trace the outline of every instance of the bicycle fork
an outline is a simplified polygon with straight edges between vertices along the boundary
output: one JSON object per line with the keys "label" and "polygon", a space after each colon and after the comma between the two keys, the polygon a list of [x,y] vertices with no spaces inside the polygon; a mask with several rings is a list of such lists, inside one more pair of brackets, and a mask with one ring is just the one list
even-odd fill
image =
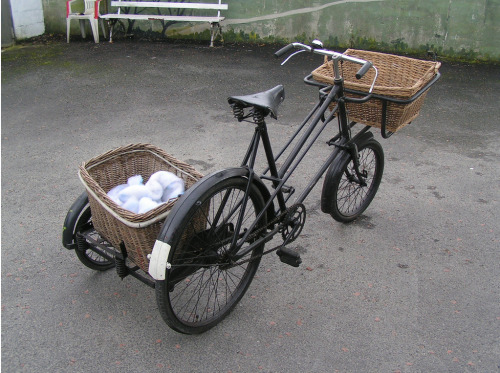
{"label": "bicycle fork", "polygon": [[349,182],[355,182],[362,186],[367,186],[366,181],[368,174],[366,170],[360,171],[360,158],[357,145],[354,141],[353,143],[346,147],[348,151],[351,156],[354,166],[355,175],[352,174],[348,169],[345,171]]}
{"label": "bicycle fork", "polygon": [[[340,130],[339,132],[343,138],[347,140],[344,144],[338,146],[346,150],[350,155],[353,162],[355,175],[350,172],[347,168],[345,172],[349,182],[355,182],[362,186],[366,186],[366,179],[368,175],[366,170],[360,171],[360,158],[357,143],[357,139],[359,138],[371,128],[368,125],[353,137],[351,137],[351,128],[356,123],[349,124],[347,116],[347,111],[346,104],[344,99],[339,99],[338,102],[338,106],[339,114],[338,118]],[[338,88],[341,94],[343,95],[343,83],[342,79],[336,79],[335,86],[340,88]],[[336,145],[331,139],[329,143]]]}

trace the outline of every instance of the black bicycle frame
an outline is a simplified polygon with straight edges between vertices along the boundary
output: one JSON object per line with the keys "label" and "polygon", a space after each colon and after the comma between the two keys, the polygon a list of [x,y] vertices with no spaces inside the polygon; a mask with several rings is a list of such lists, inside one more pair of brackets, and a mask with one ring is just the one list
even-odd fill
{"label": "black bicycle frame", "polygon": [[[338,146],[349,146],[358,136],[367,131],[370,127],[366,127],[352,138],[350,128],[356,123],[348,124],[342,80],[337,80],[328,93],[322,94],[319,101],[311,111],[288,142],[278,154],[276,158],[274,157],[265,121],[256,124],[255,132],[242,163],[242,167],[247,167],[249,171],[248,178],[248,186],[243,201],[245,205],[248,198],[249,188],[252,183],[255,174],[253,169],[260,141],[262,140],[268,164],[268,168],[261,177],[272,182],[274,190],[263,209],[245,233],[240,238],[241,223],[245,208],[241,210],[233,239],[232,246],[238,254],[234,259],[238,260],[258,246],[270,240],[278,231],[280,227],[275,227],[272,231],[257,240],[239,253],[239,249],[248,238],[273,202],[277,198],[279,206],[279,210],[275,212],[276,216],[287,211],[283,189],[286,183],[328,124],[337,116],[339,125],[339,134],[329,142],[338,140]],[[337,155],[339,151],[333,151],[295,202],[302,203],[326,171]],[[293,141],[312,118],[311,122],[278,171],[276,163]],[[333,102],[338,103],[326,119],[325,113]],[[312,136],[320,121],[323,123],[316,134]],[[269,171],[271,176],[264,176]]]}

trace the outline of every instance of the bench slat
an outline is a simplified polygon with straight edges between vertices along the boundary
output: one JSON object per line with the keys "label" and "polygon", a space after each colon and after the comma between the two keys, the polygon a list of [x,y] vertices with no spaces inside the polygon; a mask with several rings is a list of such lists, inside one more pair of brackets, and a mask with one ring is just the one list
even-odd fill
{"label": "bench slat", "polygon": [[203,9],[224,10],[228,10],[228,4],[220,4],[198,3],[187,3],[165,2],[153,2],[131,1],[111,1],[111,7],[142,7],[165,8],[192,9]]}
{"label": "bench slat", "polygon": [[119,14],[105,14],[100,16],[100,18],[109,19],[122,19],[145,20],[159,20],[187,22],[208,22],[210,23],[215,22],[219,22],[225,19],[225,17],[219,17],[197,16],[184,16],[162,15],[152,15],[132,14],[128,14],[123,13]]}

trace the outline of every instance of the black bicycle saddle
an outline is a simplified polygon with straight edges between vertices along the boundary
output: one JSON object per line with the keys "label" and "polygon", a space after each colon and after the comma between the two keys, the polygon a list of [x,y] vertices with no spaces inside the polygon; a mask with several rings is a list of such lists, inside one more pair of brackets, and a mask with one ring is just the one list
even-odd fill
{"label": "black bicycle saddle", "polygon": [[239,104],[243,107],[248,107],[252,106],[264,109],[266,115],[270,113],[273,118],[277,119],[277,111],[278,107],[284,99],[285,97],[284,89],[283,85],[279,85],[269,90],[254,94],[242,96],[232,96],[228,98],[229,105]]}

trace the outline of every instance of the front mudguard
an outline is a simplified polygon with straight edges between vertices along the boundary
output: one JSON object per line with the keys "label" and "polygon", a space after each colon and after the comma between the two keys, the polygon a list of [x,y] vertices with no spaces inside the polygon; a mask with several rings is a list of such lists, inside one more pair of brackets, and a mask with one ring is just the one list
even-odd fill
{"label": "front mudguard", "polygon": [[[334,176],[339,172],[338,168],[343,162],[345,157],[350,157],[349,152],[345,151],[340,151],[331,164],[327,171],[325,175],[322,192],[321,199],[321,212],[329,214],[331,211],[331,200],[335,197],[331,195],[333,190]],[[368,141],[373,138],[373,133],[369,132],[365,132],[358,137],[355,141],[356,145],[359,147]]]}
{"label": "front mudguard", "polygon": [[82,213],[85,209],[89,203],[87,193],[83,192],[75,201],[70,208],[67,214],[63,225],[62,242],[64,247],[70,250],[76,248],[75,233],[76,225]]}
{"label": "front mudguard", "polygon": [[[200,180],[190,188],[186,192],[175,204],[165,221],[155,243],[150,259],[149,270],[149,274],[157,280],[165,280],[165,271],[168,267],[168,261],[171,245],[182,232],[179,228],[185,224],[189,210],[192,206],[192,201],[198,199],[210,188],[215,184],[228,179],[236,177],[248,177],[249,173],[249,169],[245,167],[231,168],[218,171],[206,176]],[[253,181],[254,185],[258,188],[266,202],[270,200],[270,194],[266,186],[260,178],[254,175]],[[267,211],[267,216],[269,222],[274,218],[274,205],[272,202]]]}

